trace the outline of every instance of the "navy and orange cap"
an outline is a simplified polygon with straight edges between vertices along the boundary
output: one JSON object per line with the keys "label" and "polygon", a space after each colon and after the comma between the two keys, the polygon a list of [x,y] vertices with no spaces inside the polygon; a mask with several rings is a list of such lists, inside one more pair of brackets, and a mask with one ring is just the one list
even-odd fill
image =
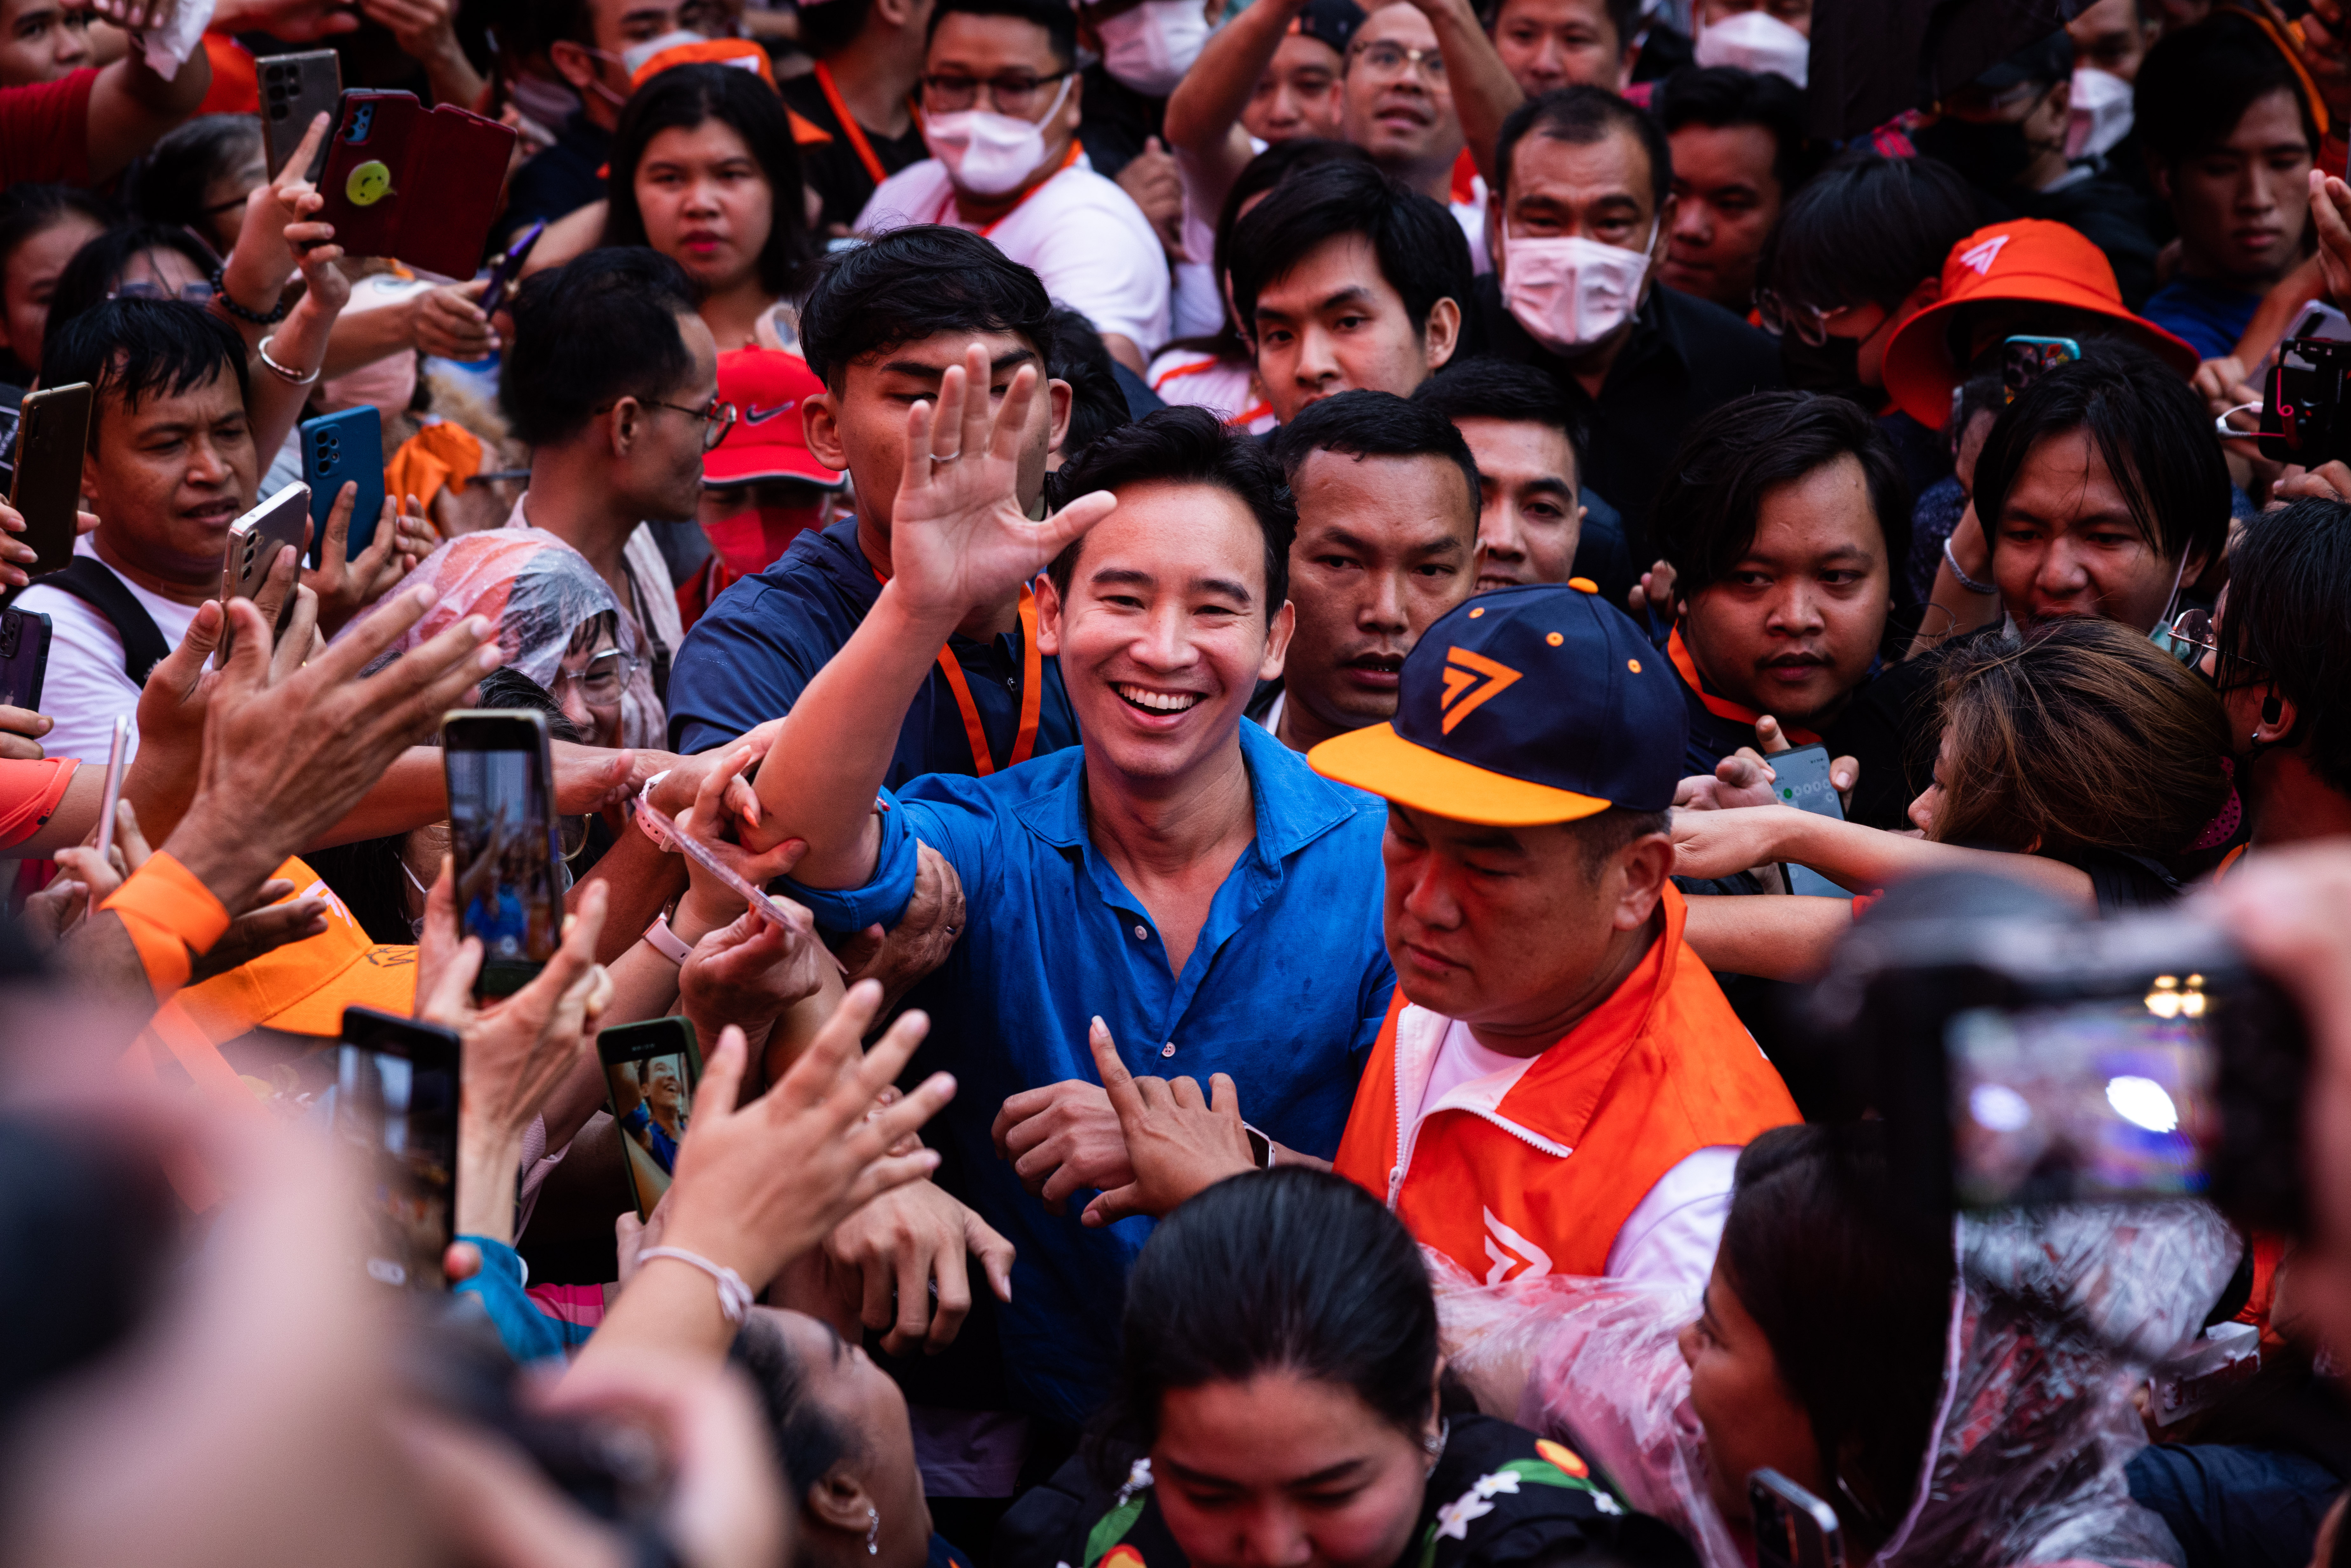
{"label": "navy and orange cap", "polygon": [[1684,698],[1665,656],[1649,644],[1628,616],[1604,601],[1590,580],[1576,578],[1567,585],[1525,585],[1477,595],[1427,629],[1404,663],[1395,720],[1342,735],[1313,747],[1307,758],[1317,772],[1410,808],[1458,821],[1508,827],[1568,822],[1615,807],[1646,811],[1669,808],[1681,775],[1688,725]]}

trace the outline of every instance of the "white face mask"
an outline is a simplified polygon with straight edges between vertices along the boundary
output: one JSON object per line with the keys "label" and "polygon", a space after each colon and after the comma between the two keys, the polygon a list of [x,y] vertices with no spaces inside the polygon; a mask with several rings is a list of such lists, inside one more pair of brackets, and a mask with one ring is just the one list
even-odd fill
{"label": "white face mask", "polygon": [[[1504,234],[1502,296],[1507,308],[1529,335],[1556,353],[1570,353],[1590,347],[1619,328],[1636,310],[1652,260],[1648,249],[1628,249],[1578,237],[1513,237]],[[1649,246],[1654,246],[1657,228],[1654,225]]]}
{"label": "white face mask", "polygon": [[2134,89],[2130,83],[2111,73],[2090,67],[2076,68],[2072,79],[2069,122],[2065,151],[2067,161],[2103,156],[2128,134],[2133,122]]}
{"label": "white face mask", "polygon": [[1037,123],[982,109],[926,115],[921,127],[928,150],[946,165],[956,186],[979,195],[1000,195],[1018,189],[1046,160],[1043,123],[1053,120],[1066,99],[1072,78],[1065,76],[1050,107]]}
{"label": "white face mask", "polygon": [[1146,0],[1098,25],[1104,67],[1116,80],[1147,97],[1163,98],[1171,93],[1200,55],[1210,31],[1200,0]]}
{"label": "white face mask", "polygon": [[623,68],[632,78],[639,68],[656,55],[671,48],[707,41],[704,35],[690,30],[676,29],[652,39],[631,46],[622,51],[619,57]]}
{"label": "white face mask", "polygon": [[1756,73],[1778,73],[1801,89],[1808,85],[1809,38],[1804,33],[1761,10],[1741,13],[1703,27],[1695,41],[1695,62],[1701,67],[1732,66]]}

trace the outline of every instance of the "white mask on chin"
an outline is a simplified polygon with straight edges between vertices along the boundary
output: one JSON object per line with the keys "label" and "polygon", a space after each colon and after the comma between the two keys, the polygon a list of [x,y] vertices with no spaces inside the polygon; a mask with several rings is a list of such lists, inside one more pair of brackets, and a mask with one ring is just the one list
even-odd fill
{"label": "white mask on chin", "polygon": [[1695,62],[1701,67],[1732,66],[1756,73],[1776,72],[1801,89],[1808,86],[1809,38],[1803,32],[1761,10],[1745,12],[1703,26],[1695,42]]}
{"label": "white mask on chin", "polygon": [[2069,162],[2105,155],[2129,133],[2134,120],[2134,90],[2132,84],[2109,72],[2087,66],[2076,68],[2073,77],[2065,155]]}
{"label": "white mask on chin", "polygon": [[1017,189],[1044,162],[1047,152],[1042,124],[1054,119],[1067,98],[1072,78],[1065,75],[1053,102],[1040,120],[1033,122],[987,110],[976,109],[928,115],[921,124],[926,146],[946,167],[956,186],[979,195],[1001,195]]}
{"label": "white mask on chin", "polygon": [[1143,0],[1140,5],[1096,25],[1103,47],[1102,65],[1116,80],[1146,97],[1164,98],[1174,89],[1198,57],[1211,31],[1200,0]]}
{"label": "white mask on chin", "polygon": [[[1513,237],[1504,234],[1501,243],[1504,265],[1501,289],[1506,307],[1529,335],[1555,353],[1571,354],[1591,347],[1621,327],[1637,308],[1652,260],[1649,249],[1628,249],[1578,237]],[[1658,228],[1654,223],[1649,246],[1654,246]]]}
{"label": "white mask on chin", "polygon": [[632,78],[641,68],[655,56],[673,47],[706,42],[705,35],[686,29],[674,29],[657,37],[630,46],[622,52],[619,58],[623,69]]}

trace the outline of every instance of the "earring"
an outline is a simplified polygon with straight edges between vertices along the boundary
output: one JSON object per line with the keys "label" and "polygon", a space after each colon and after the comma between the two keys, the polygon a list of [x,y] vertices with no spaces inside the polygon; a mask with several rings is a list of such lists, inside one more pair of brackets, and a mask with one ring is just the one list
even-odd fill
{"label": "earring", "polygon": [[865,1549],[869,1556],[878,1556],[878,1540],[880,1526],[878,1509],[869,1507],[869,1526],[865,1540]]}

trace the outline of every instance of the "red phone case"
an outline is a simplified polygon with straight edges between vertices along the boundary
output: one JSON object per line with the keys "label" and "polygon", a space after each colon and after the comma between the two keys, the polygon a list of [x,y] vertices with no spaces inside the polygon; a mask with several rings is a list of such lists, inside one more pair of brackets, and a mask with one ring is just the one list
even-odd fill
{"label": "red phone case", "polygon": [[[334,225],[337,242],[354,256],[390,256],[451,279],[470,278],[479,267],[517,134],[512,128],[448,104],[425,110],[414,95],[403,91],[354,90],[344,93],[327,163],[318,187],[326,203],[318,217]],[[369,111],[363,140],[350,140],[364,111]]]}

